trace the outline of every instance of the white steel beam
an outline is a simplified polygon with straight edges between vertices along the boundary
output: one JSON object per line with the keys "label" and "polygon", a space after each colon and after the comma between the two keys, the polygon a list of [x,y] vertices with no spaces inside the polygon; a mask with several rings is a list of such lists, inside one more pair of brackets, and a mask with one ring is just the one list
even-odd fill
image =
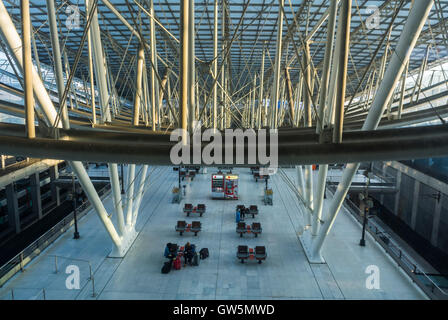
{"label": "white steel beam", "polygon": [[[435,0],[420,0],[414,2],[407,19],[393,55],[386,70],[377,93],[375,97],[363,126],[361,130],[374,130],[378,127],[381,117],[385,110],[397,84],[403,72],[428,16]],[[309,258],[311,262],[324,262],[321,254],[321,250],[326,237],[330,231],[350,187],[353,178],[356,172],[359,167],[359,163],[349,163],[344,171],[336,192],[330,204],[326,220],[313,244],[311,255]]]}

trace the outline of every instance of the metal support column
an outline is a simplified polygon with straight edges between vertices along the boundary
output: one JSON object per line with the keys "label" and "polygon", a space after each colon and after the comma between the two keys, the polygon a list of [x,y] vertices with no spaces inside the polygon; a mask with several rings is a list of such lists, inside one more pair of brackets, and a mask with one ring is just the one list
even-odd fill
{"label": "metal support column", "polygon": [[433,219],[432,225],[431,240],[431,244],[435,247],[437,247],[438,243],[439,233],[439,229],[441,218],[442,207],[443,199],[441,194],[441,198],[436,202]]}
{"label": "metal support column", "polygon": [[216,79],[218,71],[218,0],[215,0],[214,5],[214,29],[213,38],[214,46],[213,53],[214,51],[213,70],[213,74],[215,79],[213,87],[213,127],[216,131],[217,125],[217,83]]}
{"label": "metal support column", "polygon": [[[159,94],[159,85],[158,80],[156,76],[156,72],[158,72],[157,53],[155,30],[155,23],[153,18],[151,18],[150,21],[151,30],[150,33],[151,57],[151,93],[152,115],[153,118],[152,123],[152,130],[160,130],[160,122],[161,118],[160,115]],[[150,0],[150,12],[153,17],[155,16],[153,0]]]}
{"label": "metal support column", "polygon": [[[330,63],[333,52],[333,48],[335,25],[337,10],[337,6],[338,0],[331,0],[330,9],[327,31],[326,44],[324,62],[319,98],[319,111],[318,118],[316,122],[316,131],[319,135],[325,127],[325,113],[327,98],[327,90],[330,74]],[[325,193],[326,181],[328,170],[328,165],[319,165],[318,182],[316,193],[316,200],[313,214],[312,229],[312,236],[316,236],[319,228],[322,214],[323,202]]]}
{"label": "metal support column", "polygon": [[[138,57],[137,69],[136,84],[136,89],[134,101],[133,116],[133,124],[134,126],[138,126],[140,121],[140,112],[142,96],[142,80],[143,76],[144,58],[145,60],[144,52],[144,48],[142,44],[139,46]],[[154,118],[153,121],[154,123]]]}
{"label": "metal support column", "polygon": [[23,53],[24,84],[24,92],[26,117],[25,118],[28,138],[36,138],[35,131],[34,106],[33,88],[32,77],[32,68],[33,68],[31,52],[31,22],[30,15],[29,0],[21,0],[22,33]]}
{"label": "metal support column", "polygon": [[342,4],[338,28],[341,28],[340,49],[340,53],[338,58],[339,70],[337,78],[337,84],[335,112],[335,125],[333,131],[333,143],[341,143],[342,141],[343,122],[344,114],[345,96],[347,76],[349,50],[350,34],[351,10],[351,0],[341,0]]}
{"label": "metal support column", "polygon": [[[313,87],[311,79],[312,75],[311,68],[311,61],[309,44],[307,41],[305,44],[303,58],[303,64],[305,68],[305,85],[303,85],[304,106],[305,112],[305,127],[312,127],[312,118],[311,107],[312,101]],[[312,210],[314,209],[313,196],[313,171],[311,165],[306,165],[304,170],[306,202],[307,206]],[[307,213],[307,223],[310,227],[312,222],[311,215]]]}
{"label": "metal support column", "polygon": [[191,135],[194,129],[195,117],[195,108],[196,103],[195,94],[195,37],[194,26],[195,22],[194,7],[194,0],[188,0],[189,4],[188,27],[188,83],[188,122],[189,123],[188,128]]}
{"label": "metal support column", "polygon": [[132,164],[128,166],[128,182],[127,199],[126,220],[126,226],[129,227],[132,225],[133,207],[134,194],[135,178],[135,164]]}
{"label": "metal support column", "polygon": [[250,126],[251,128],[255,128],[255,117],[256,119],[255,112],[255,108],[256,90],[256,74],[254,74],[253,87],[253,92],[251,104],[251,118]]}
{"label": "metal support column", "polygon": [[415,231],[417,218],[418,212],[418,202],[420,190],[420,182],[416,180],[415,180],[413,193],[412,202],[411,217],[411,221],[410,225],[413,230]]}
{"label": "metal support column", "polygon": [[34,214],[36,214],[39,220],[42,218],[42,206],[41,195],[40,184],[39,173],[37,172],[32,174],[29,178],[30,178],[30,185],[32,201],[32,210]]}
{"label": "metal support column", "polygon": [[[393,54],[377,93],[372,104],[364,124],[361,130],[375,130],[388,103],[407,63],[430,11],[434,1],[432,0],[420,0],[415,2],[409,13],[409,16],[405,23],[403,30],[397,44],[394,55]],[[359,167],[359,163],[347,164],[336,192],[331,202],[326,219],[314,243],[310,259],[313,261],[322,261],[321,252],[322,246],[336,218],[351,184],[353,178],[356,172]]]}
{"label": "metal support column", "polygon": [[188,31],[189,21],[189,1],[181,1],[181,35],[180,40],[181,44],[180,61],[179,60],[180,68],[180,76],[179,74],[180,82],[180,123],[183,130],[183,136],[182,134],[183,141],[186,141],[186,136],[188,124],[188,101],[189,79],[188,75],[189,65],[188,67],[189,59],[188,55],[189,51],[188,41],[189,35]]}
{"label": "metal support column", "polygon": [[280,79],[280,73],[282,50],[282,42],[283,20],[283,12],[282,8],[284,4],[284,0],[279,0],[279,10],[277,24],[276,54],[275,58],[274,71],[274,78],[272,90],[270,103],[271,111],[271,128],[277,128],[278,106],[279,89]]}
{"label": "metal support column", "polygon": [[59,176],[58,166],[57,164],[49,168],[50,175],[51,193],[52,201],[56,203],[56,207],[60,205],[60,188],[55,185],[57,184],[54,183],[57,178],[58,180]]}
{"label": "metal support column", "polygon": [[285,84],[287,93],[289,109],[291,126],[294,127],[295,125],[295,118],[294,101],[293,96],[292,85],[289,72],[289,68],[287,66],[285,69],[285,76],[286,82]]}
{"label": "metal support column", "polygon": [[318,108],[319,108],[318,117],[316,125],[316,133],[320,134],[324,127],[325,123],[324,117],[325,113],[327,97],[327,91],[329,82],[330,72],[330,62],[332,57],[333,51],[335,24],[337,12],[337,6],[338,0],[331,0],[329,18],[327,28],[326,44],[325,51],[324,62],[322,72],[322,77],[320,89],[319,99],[319,103]]}
{"label": "metal support column", "polygon": [[[91,31],[89,28],[88,33],[88,55],[89,65],[90,87],[91,102],[92,118],[92,123],[95,124],[97,123],[96,116],[96,111],[95,90],[95,82],[93,60],[92,46]],[[62,70],[62,64],[61,66],[61,72]],[[51,2],[51,0],[47,1]],[[66,107],[65,105],[65,109],[66,111]]]}
{"label": "metal support column", "polygon": [[120,186],[120,181],[118,173],[118,167],[116,163],[108,163],[111,184],[113,195],[115,211],[117,215],[117,221],[119,234],[122,235],[125,233],[125,226],[124,221],[123,206],[121,193]]}
{"label": "metal support column", "polygon": [[408,71],[409,63],[406,64],[405,72],[403,73],[401,87],[400,100],[398,108],[398,113],[397,118],[400,119],[401,119],[402,112],[403,108],[404,96],[406,89],[406,80],[408,73]]}
{"label": "metal support column", "polygon": [[[267,104],[264,98],[263,87],[264,89],[264,71],[265,53],[266,49],[265,48],[265,43],[263,46],[262,53],[262,57],[260,73],[260,77],[259,106],[261,111],[260,112],[260,123],[259,127],[268,125],[267,124]],[[263,117],[261,116],[261,112],[263,112]],[[263,122],[261,123],[261,118]]]}
{"label": "metal support column", "polygon": [[59,102],[59,108],[62,108],[62,120],[68,127],[68,117],[66,101],[62,101],[62,96],[65,89],[63,73],[62,60],[57,26],[55,10],[55,4],[53,0],[46,0],[47,5],[48,17],[50,31],[52,48],[56,82],[58,90]]}
{"label": "metal support column", "polygon": [[[111,116],[109,98],[109,93],[107,87],[107,85],[105,61],[103,53],[103,49],[100,32],[98,18],[97,8],[95,8],[90,27],[93,47],[94,66],[96,75],[96,83],[99,89],[99,93],[101,105],[102,115],[102,122],[111,122]],[[86,0],[86,10],[90,15],[91,0]]]}
{"label": "metal support column", "polygon": [[143,196],[145,191],[145,187],[148,179],[147,180],[147,175],[148,165],[144,165],[140,175],[139,187],[138,188],[133,211],[132,220],[132,226],[134,226],[137,218],[141,202]]}
{"label": "metal support column", "polygon": [[19,211],[17,193],[15,189],[15,183],[11,183],[5,187],[7,201],[7,205],[8,215],[9,226],[12,227],[17,234],[20,233],[21,229],[21,225]]}

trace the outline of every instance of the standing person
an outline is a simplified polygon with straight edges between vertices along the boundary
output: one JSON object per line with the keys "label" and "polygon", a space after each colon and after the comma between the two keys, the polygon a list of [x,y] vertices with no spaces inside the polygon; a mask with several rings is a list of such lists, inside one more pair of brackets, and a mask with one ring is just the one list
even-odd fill
{"label": "standing person", "polygon": [[244,221],[246,212],[246,208],[242,208],[241,211],[241,220]]}

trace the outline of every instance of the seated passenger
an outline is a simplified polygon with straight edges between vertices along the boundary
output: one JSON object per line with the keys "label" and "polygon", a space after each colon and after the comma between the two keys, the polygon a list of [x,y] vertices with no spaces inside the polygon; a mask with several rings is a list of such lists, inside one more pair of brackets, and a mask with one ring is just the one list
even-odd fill
{"label": "seated passenger", "polygon": [[185,258],[184,266],[186,266],[187,262],[191,265],[192,260],[194,255],[194,249],[195,251],[194,245],[192,245],[188,242],[187,242],[184,248],[184,260]]}
{"label": "seated passenger", "polygon": [[167,257],[169,256],[170,252],[171,243],[167,243],[166,248],[165,246],[164,256]]}
{"label": "seated passenger", "polygon": [[171,251],[172,244],[171,243],[167,243],[167,244],[165,248],[164,256],[169,259],[171,259],[171,260],[175,258],[175,252],[171,252]]}

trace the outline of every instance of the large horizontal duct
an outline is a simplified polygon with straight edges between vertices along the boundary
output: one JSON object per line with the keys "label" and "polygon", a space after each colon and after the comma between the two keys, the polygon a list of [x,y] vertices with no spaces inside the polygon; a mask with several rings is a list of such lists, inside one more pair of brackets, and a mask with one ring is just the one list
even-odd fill
{"label": "large horizontal duct", "polygon": [[[279,131],[278,138],[278,165],[318,164],[365,162],[389,160],[403,160],[421,158],[448,156],[448,125],[431,126],[370,131],[361,131],[344,132],[342,143],[319,143],[319,136],[307,130],[298,129]],[[59,139],[44,138],[38,129],[36,139],[30,140],[25,137],[25,129],[23,125],[0,125],[0,148],[3,154],[18,155],[36,158],[44,158],[80,161],[161,165],[172,165],[170,158],[171,148],[177,143],[170,141],[170,135],[112,132],[97,132],[78,130],[65,130],[59,129]],[[244,146],[245,152],[244,163],[235,164],[236,146],[233,147],[233,166],[247,166],[255,163],[248,163],[247,154],[248,144]],[[201,151],[209,142],[202,142]],[[226,149],[221,148],[223,161]],[[267,155],[271,151],[268,143],[267,148]],[[222,141],[226,140],[223,134]],[[257,156],[256,162],[260,161]]]}

